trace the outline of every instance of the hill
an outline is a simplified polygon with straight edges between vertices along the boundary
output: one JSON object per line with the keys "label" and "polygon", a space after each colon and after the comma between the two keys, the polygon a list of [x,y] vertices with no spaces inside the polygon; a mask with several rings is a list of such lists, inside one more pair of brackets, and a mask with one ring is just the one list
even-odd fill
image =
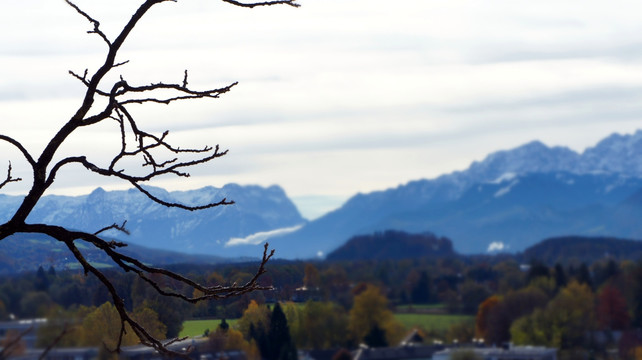
{"label": "hill", "polygon": [[547,239],[537,244],[526,249],[521,256],[526,262],[534,259],[551,265],[557,263],[565,264],[571,261],[584,262],[589,264],[601,259],[611,258],[617,261],[622,260],[631,260],[636,261],[642,259],[642,242],[637,240],[623,239],[608,237],[592,237],[566,236]]}
{"label": "hill", "polygon": [[330,261],[347,260],[373,260],[396,259],[405,259],[429,257],[429,258],[448,257],[456,255],[452,248],[452,242],[448,239],[443,237],[439,238],[430,233],[418,234],[411,234],[399,231],[388,230],[384,232],[379,232],[369,235],[364,235],[356,236],[350,239],[342,246],[328,254],[326,259]]}
{"label": "hill", "polygon": [[328,253],[342,245],[344,240],[356,235],[391,229],[416,233],[430,231],[446,235],[452,239],[455,251],[466,254],[483,253],[490,249],[500,249],[518,252],[544,238],[573,234],[585,236],[611,236],[623,238],[642,238],[642,222],[637,221],[642,215],[642,130],[630,135],[612,135],[580,154],[564,147],[549,147],[538,140],[510,150],[501,151],[488,155],[482,162],[473,162],[468,169],[441,176],[435,179],[414,181],[392,189],[353,196],[340,208],[306,224],[299,230],[271,240],[272,244],[286,250],[279,255],[291,258],[306,258]]}
{"label": "hill", "polygon": [[[65,244],[42,234],[17,234],[7,238],[0,242],[0,275],[34,271],[40,266],[46,267],[53,266],[56,270],[71,269],[76,269],[80,266],[68,249]],[[194,264],[218,264],[230,262],[230,259],[208,255],[191,255],[178,252],[154,249],[131,244],[118,250],[123,253],[136,258],[148,264],[161,265],[181,264],[185,263]],[[93,264],[99,267],[112,267],[114,262],[103,252],[79,242],[78,247],[88,260]]]}

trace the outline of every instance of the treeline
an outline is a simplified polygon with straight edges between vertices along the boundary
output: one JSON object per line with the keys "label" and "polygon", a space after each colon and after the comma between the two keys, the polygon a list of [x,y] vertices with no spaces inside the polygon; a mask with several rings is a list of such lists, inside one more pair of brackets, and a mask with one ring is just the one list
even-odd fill
{"label": "treeline", "polygon": [[562,354],[574,358],[608,358],[608,354],[617,349],[622,359],[632,359],[642,352],[642,338],[637,329],[642,328],[642,263],[626,261],[618,263],[612,260],[603,260],[588,266],[584,263],[578,267],[557,265],[551,267],[538,263],[531,264],[527,271],[524,285],[504,288],[486,299],[479,305],[476,320],[476,336],[491,344],[501,344],[509,342],[525,345],[542,345],[560,349]]}
{"label": "treeline", "polygon": [[[398,339],[403,329],[387,315],[372,317],[373,308],[389,310],[408,304],[442,304],[446,312],[476,315],[476,323],[453,329],[449,337],[464,343],[482,337],[487,344],[500,344],[510,341],[525,344],[554,346],[565,350],[590,349],[597,353],[619,346],[628,353],[642,344],[629,330],[642,327],[642,263],[604,259],[590,264],[558,264],[551,266],[535,262],[521,264],[510,257],[491,257],[328,262],[271,262],[260,284],[273,286],[274,290],[247,294],[240,297],[191,305],[176,299],[161,296],[135,275],[111,270],[105,271],[125,301],[127,309],[161,337],[176,337],[186,319],[197,318],[240,319],[239,330],[245,342],[254,341],[260,351],[261,338],[269,333],[269,320],[243,320],[249,313],[274,312],[274,303],[281,303],[295,345],[308,348],[348,346],[364,341],[374,344],[392,343]],[[43,343],[66,326],[76,327],[76,334],[91,334],[97,319],[112,311],[109,294],[96,279],[81,272],[39,268],[36,273],[0,278],[0,319],[47,317],[51,326],[43,331]],[[177,265],[171,268],[207,285],[241,283],[248,281],[256,269],[256,263],[212,266]],[[370,306],[361,306],[362,314],[350,319],[362,294],[370,294]],[[161,286],[191,295],[182,285],[156,277]],[[83,345],[95,341],[91,335],[77,336],[62,345]],[[362,325],[351,325],[358,318],[388,319]],[[423,329],[427,339],[445,336]],[[305,305],[288,304],[290,300],[303,301]],[[310,337],[313,328],[326,330],[316,332]]]}
{"label": "treeline", "polygon": [[[260,278],[261,284],[275,287],[273,291],[256,292],[240,297],[186,306],[172,305],[181,315],[176,318],[239,318],[252,300],[262,303],[314,297],[314,299],[335,302],[347,310],[352,306],[354,287],[361,283],[373,284],[383,290],[392,305],[442,303],[449,313],[476,314],[479,304],[493,294],[504,294],[529,286],[537,271],[553,276],[564,271],[563,275],[568,279],[577,279],[583,283],[590,279],[592,290],[597,290],[616,273],[629,277],[638,264],[628,261],[601,260],[589,265],[585,264],[549,267],[533,262],[529,271],[511,257],[494,257],[427,259],[383,260],[332,262],[297,262],[275,261],[268,264],[268,272]],[[45,317],[48,310],[54,304],[66,309],[74,306],[99,306],[111,299],[105,287],[92,276],[86,276],[80,271],[57,271],[53,268],[45,269],[41,267],[35,273],[0,277],[0,319],[8,319],[10,313],[19,318]],[[252,278],[258,264],[248,263],[212,266],[198,265],[171,266],[172,270],[185,274],[206,285],[243,283]],[[104,270],[121,295],[128,309],[132,310],[146,301],[154,306],[154,310],[167,309],[164,297],[158,296],[154,290],[133,274],[112,270]],[[186,293],[190,291],[173,282],[158,278],[161,285]],[[173,326],[169,323],[170,334],[174,334]],[[301,291],[304,286],[310,291]]]}
{"label": "treeline", "polygon": [[209,334],[209,345],[211,350],[242,349],[255,358],[272,359],[296,359],[296,349],[336,349],[356,348],[361,342],[373,347],[380,347],[398,343],[405,333],[405,329],[395,318],[389,306],[388,300],[380,289],[372,285],[363,284],[353,289],[354,301],[350,309],[345,309],[336,303],[328,301],[308,301],[304,304],[289,302],[270,304],[262,304],[252,301],[239,320],[236,329],[231,329],[223,320],[216,330]]}

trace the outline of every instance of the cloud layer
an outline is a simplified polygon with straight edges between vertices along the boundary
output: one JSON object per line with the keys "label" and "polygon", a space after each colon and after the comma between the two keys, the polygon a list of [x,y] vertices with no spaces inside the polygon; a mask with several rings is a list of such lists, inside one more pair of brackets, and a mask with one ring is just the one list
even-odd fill
{"label": "cloud layer", "polygon": [[[190,85],[203,88],[241,82],[232,92],[214,101],[201,101],[171,106],[136,107],[135,114],[147,130],[161,132],[168,128],[177,143],[199,145],[219,143],[232,151],[226,159],[194,171],[188,183],[166,178],[155,185],[177,189],[232,182],[282,185],[293,197],[329,196],[339,203],[351,194],[390,187],[413,179],[431,177],[461,168],[491,152],[539,139],[550,145],[567,145],[579,151],[612,132],[631,132],[640,127],[642,110],[642,25],[637,16],[642,10],[639,2],[555,1],[517,2],[508,0],[458,1],[406,0],[302,1],[302,8],[276,7],[248,10],[213,1],[164,2],[152,10],[132,34],[119,59],[131,62],[113,72],[111,80],[121,75],[134,84],[181,81],[184,69],[190,69]],[[0,18],[0,109],[3,133],[21,140],[35,154],[78,107],[84,88],[66,72],[97,69],[106,48],[99,38],[86,33],[91,25],[62,2],[36,0],[6,4]],[[76,3],[101,21],[102,28],[112,37],[135,9],[136,1],[115,0],[108,3],[85,0]],[[118,134],[112,123],[72,139],[64,154],[88,153],[93,158],[105,160]],[[99,179],[81,176],[82,169],[70,168],[58,180],[57,192],[76,192],[96,186],[119,186]],[[12,152],[2,150],[0,165],[12,158],[15,169],[23,167]],[[30,173],[25,167],[19,175],[29,179]],[[20,184],[6,190],[20,192]]]}

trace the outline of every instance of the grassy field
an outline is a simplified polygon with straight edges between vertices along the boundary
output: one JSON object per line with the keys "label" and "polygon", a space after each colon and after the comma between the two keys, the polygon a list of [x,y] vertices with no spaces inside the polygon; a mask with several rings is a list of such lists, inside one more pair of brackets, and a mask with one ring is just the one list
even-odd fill
{"label": "grassy field", "polygon": [[[428,330],[433,330],[439,332],[448,330],[451,325],[458,323],[470,321],[474,321],[474,316],[464,315],[435,314],[413,313],[395,313],[394,316],[407,328],[419,327]],[[198,336],[203,334],[206,329],[214,331],[220,323],[220,319],[211,319],[207,320],[188,320],[183,323],[183,329],[179,336]],[[237,323],[239,319],[225,319],[230,327],[234,327]]]}
{"label": "grassy field", "polygon": [[467,315],[432,314],[415,314],[397,313],[394,315],[406,328],[419,327],[426,330],[445,331],[452,325],[458,323],[470,321],[474,321],[474,317]]}
{"label": "grassy field", "polygon": [[[189,336],[198,336],[203,334],[207,328],[211,331],[213,331],[217,328],[221,321],[220,319],[212,319],[208,320],[188,320],[183,323],[183,328],[179,335],[180,337]],[[238,319],[226,319],[226,322],[232,327],[237,323]]]}
{"label": "grassy field", "polygon": [[446,306],[443,304],[416,304],[412,305],[398,305],[396,308],[396,312],[404,312],[425,311],[433,311],[437,312],[442,311],[446,312]]}

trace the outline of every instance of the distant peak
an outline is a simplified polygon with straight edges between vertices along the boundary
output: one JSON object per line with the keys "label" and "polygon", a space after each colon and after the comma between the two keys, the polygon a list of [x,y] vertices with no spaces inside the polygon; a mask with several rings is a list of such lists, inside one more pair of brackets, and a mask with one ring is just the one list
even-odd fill
{"label": "distant peak", "polygon": [[[640,149],[642,146],[642,130],[637,130],[635,133],[627,134],[614,133],[598,142],[595,146],[586,148],[582,155],[585,156],[595,156],[596,153],[611,152],[615,151],[618,152],[622,152],[627,151],[626,155],[630,157],[638,154]],[[624,153],[620,154],[624,156]],[[627,153],[632,152],[634,153]]]}
{"label": "distant peak", "polygon": [[97,188],[93,190],[90,194],[90,196],[93,195],[98,195],[106,193],[106,191],[101,187],[97,187]]}
{"label": "distant peak", "polygon": [[538,140],[534,140],[518,147],[517,149],[535,149],[550,148],[542,142]]}

